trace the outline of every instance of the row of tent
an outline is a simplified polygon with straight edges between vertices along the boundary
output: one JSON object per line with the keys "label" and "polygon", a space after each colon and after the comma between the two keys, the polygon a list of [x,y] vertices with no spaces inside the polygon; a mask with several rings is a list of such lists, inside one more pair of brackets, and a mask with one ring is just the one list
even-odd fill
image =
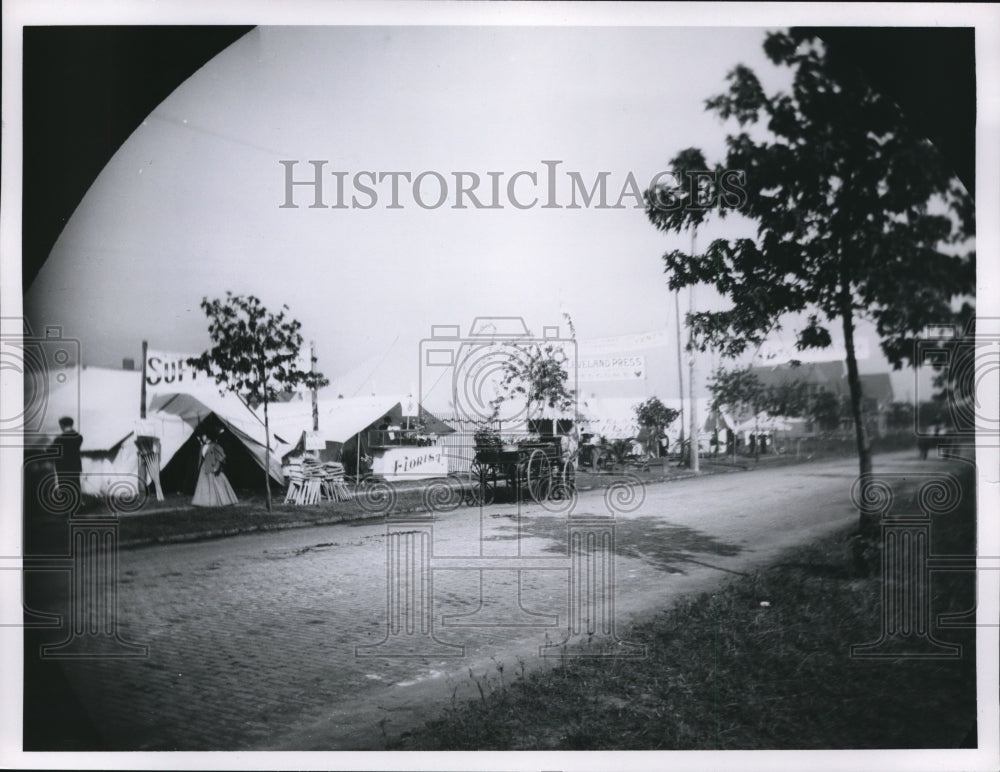
{"label": "row of tent", "polygon": [[[160,478],[165,491],[191,492],[196,484],[200,448],[197,435],[224,433],[223,445],[227,453],[227,475],[235,488],[261,486],[267,457],[265,429],[262,412],[252,410],[236,396],[204,388],[196,393],[179,392],[154,394],[148,398],[146,419],[139,425],[141,372],[84,366],[78,370],[48,373],[46,386],[37,390],[44,400],[37,411],[44,417],[38,431],[26,436],[26,444],[38,451],[59,433],[58,419],[71,416],[82,438],[81,455],[83,470],[81,489],[87,495],[102,495],[118,483],[133,484],[139,467],[135,437],[138,428],[160,438]],[[404,407],[407,400],[396,395],[319,401],[319,436],[326,445],[326,456],[335,459],[346,442],[386,416],[405,424]],[[311,401],[270,404],[267,417],[271,436],[269,474],[275,483],[283,485],[282,459],[301,450],[313,424]],[[416,416],[429,430],[439,434],[454,431],[436,417],[425,414]]]}
{"label": "row of tent", "polygon": [[[45,420],[28,444],[45,445],[59,432],[58,419],[70,415],[82,437],[83,493],[99,496],[120,481],[134,481],[139,467],[135,439],[138,424],[141,372],[87,367],[78,370],[49,373],[41,413]],[[203,389],[196,393],[178,392],[150,395],[144,425],[160,438],[161,481],[165,490],[191,492],[196,482],[199,450],[197,434],[224,432],[228,458],[227,473],[234,487],[259,487],[267,461],[265,428],[261,409],[254,411],[234,395]],[[451,425],[417,406],[411,397],[389,395],[318,400],[318,430],[311,437],[322,444],[321,456],[336,461],[346,443],[387,417],[397,426],[417,421],[426,433],[436,435],[452,461],[450,471],[461,471],[472,459],[468,443]],[[311,400],[273,403],[268,410],[271,445],[269,473],[276,484],[283,485],[282,459],[302,452],[313,423]],[[634,413],[635,398],[590,398],[576,406],[584,418],[580,430],[613,440],[640,436]],[[764,415],[737,422],[724,411],[713,410],[706,398],[695,401],[703,432],[788,431],[788,422]],[[664,399],[664,405],[690,413],[690,401]],[[680,419],[666,430],[672,443],[680,432]]]}

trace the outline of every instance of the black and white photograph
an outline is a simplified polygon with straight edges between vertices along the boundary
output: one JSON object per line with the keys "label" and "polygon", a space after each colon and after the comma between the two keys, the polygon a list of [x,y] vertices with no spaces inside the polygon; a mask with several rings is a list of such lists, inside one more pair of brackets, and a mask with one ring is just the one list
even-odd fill
{"label": "black and white photograph", "polygon": [[4,3],[0,239],[0,613],[2,765],[25,768],[992,770],[1000,766],[1000,290],[1000,10],[993,6],[931,4],[493,3],[26,2]]}

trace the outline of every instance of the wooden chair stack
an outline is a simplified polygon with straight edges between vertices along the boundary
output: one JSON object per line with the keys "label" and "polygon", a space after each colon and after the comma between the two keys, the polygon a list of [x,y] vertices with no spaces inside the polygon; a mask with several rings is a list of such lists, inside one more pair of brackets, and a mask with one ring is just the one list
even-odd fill
{"label": "wooden chair stack", "polygon": [[306,505],[317,504],[324,500],[337,501],[345,501],[350,499],[349,490],[345,482],[343,465],[336,462],[321,463],[312,459],[306,458],[288,465],[288,487],[285,500],[286,504]]}
{"label": "wooden chair stack", "polygon": [[322,488],[324,493],[330,500],[339,501],[346,501],[352,498],[344,477],[344,468],[342,464],[337,462],[327,462],[322,465],[323,473],[323,477]]}

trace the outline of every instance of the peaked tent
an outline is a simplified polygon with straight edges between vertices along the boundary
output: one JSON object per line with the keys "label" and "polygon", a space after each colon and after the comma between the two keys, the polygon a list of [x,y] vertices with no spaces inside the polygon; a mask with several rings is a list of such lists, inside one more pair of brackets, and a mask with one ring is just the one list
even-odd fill
{"label": "peaked tent", "polygon": [[[120,485],[134,486],[139,469],[134,437],[135,428],[139,414],[141,372],[94,367],[83,367],[78,370],[70,368],[50,371],[48,375],[49,386],[41,429],[47,439],[36,438],[35,447],[45,444],[61,432],[57,421],[64,416],[71,417],[83,439],[81,450],[81,490],[85,495],[99,496]],[[146,422],[153,425],[161,441],[161,466],[165,464],[191,436],[193,429],[174,415],[148,410]]]}
{"label": "peaked tent", "polygon": [[636,438],[640,430],[633,408],[643,400],[628,398],[606,398],[590,397],[579,401],[579,410],[583,418],[583,430],[611,441],[615,440]]}
{"label": "peaked tent", "polygon": [[[399,397],[377,397],[373,396],[327,400],[320,400],[318,404],[319,436],[328,446],[330,453],[339,453],[340,448],[350,439],[387,415],[398,423],[402,419]],[[272,433],[289,446],[284,449],[287,454],[291,448],[300,448],[303,443],[303,435],[313,429],[311,402],[297,401],[269,406],[269,423]],[[261,417],[262,412],[259,408],[256,416]]]}
{"label": "peaked tent", "polygon": [[[379,423],[383,417],[389,416],[394,423],[403,427],[405,423],[402,406],[405,400],[396,395],[324,399],[318,401],[319,437],[326,445],[325,457],[332,460],[338,459],[343,446],[359,434]],[[269,423],[273,436],[280,438],[285,444],[283,454],[304,449],[304,435],[313,429],[311,402],[306,401],[294,401],[269,406]],[[438,434],[452,433],[455,429],[420,407],[419,417],[428,432]],[[261,417],[262,411],[258,409],[257,416]]]}
{"label": "peaked tent", "polygon": [[722,408],[712,408],[703,425],[702,430],[710,434],[717,431],[721,434],[727,430],[736,431],[736,423],[726,410]]}
{"label": "peaked tent", "polygon": [[788,432],[792,427],[791,419],[779,416],[772,416],[766,411],[761,411],[755,416],[752,415],[737,425],[736,430],[748,434],[755,431],[766,432]]}
{"label": "peaked tent", "polygon": [[[154,396],[150,406],[151,411],[177,417],[191,427],[192,434],[203,423],[208,430],[220,427],[226,429],[239,443],[239,448],[228,448],[227,451],[242,450],[261,469],[265,468],[266,451],[265,428],[255,413],[240,400],[233,395],[171,393]],[[281,469],[281,456],[288,452],[288,447],[274,438],[272,434],[270,467],[269,472],[272,479],[280,485],[284,485],[284,476]],[[227,474],[235,486],[240,478],[249,479],[234,463],[234,458],[229,459]],[[160,463],[165,477],[175,480],[180,479],[178,469],[167,470],[167,460]],[[186,457],[198,451],[196,438],[191,437],[183,448]],[[179,462],[176,452],[170,463]]]}

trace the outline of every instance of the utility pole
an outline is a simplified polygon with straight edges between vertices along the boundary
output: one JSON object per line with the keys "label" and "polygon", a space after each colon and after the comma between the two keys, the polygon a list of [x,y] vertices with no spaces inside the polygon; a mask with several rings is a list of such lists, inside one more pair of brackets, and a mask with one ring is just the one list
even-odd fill
{"label": "utility pole", "polygon": [[[691,403],[690,410],[690,470],[697,474],[700,470],[699,464],[698,441],[697,412],[695,400],[695,352],[693,330],[690,320],[693,310],[693,286],[689,284],[689,337],[688,342],[689,364],[689,395]],[[692,227],[692,242],[691,251],[692,258],[695,254],[696,227]]]}
{"label": "utility pole", "polygon": [[684,423],[684,389],[683,378],[682,345],[679,303],[679,288],[675,293],[676,339],[677,337],[677,369],[679,385],[680,411],[679,420],[680,418],[679,451],[678,455],[681,456],[685,434]]}

